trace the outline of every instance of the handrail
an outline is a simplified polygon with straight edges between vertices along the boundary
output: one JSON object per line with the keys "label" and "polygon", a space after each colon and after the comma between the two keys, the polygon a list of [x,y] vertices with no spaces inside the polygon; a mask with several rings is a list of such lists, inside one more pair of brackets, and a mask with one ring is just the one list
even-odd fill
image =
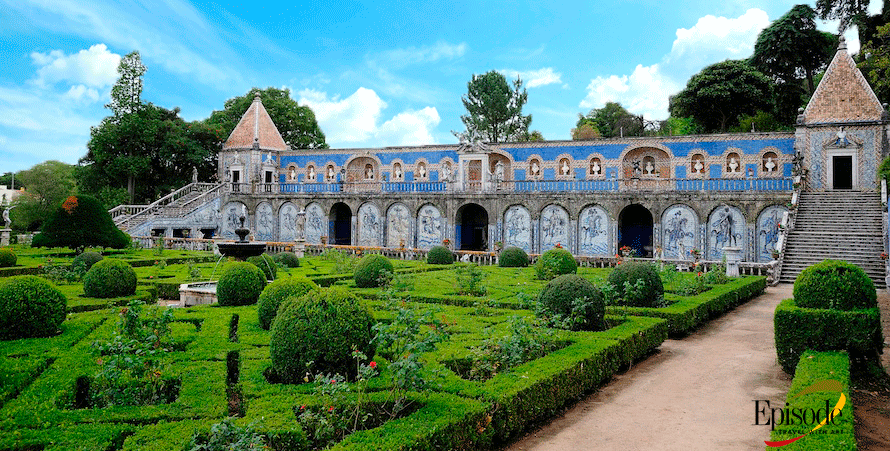
{"label": "handrail", "polygon": [[131,222],[136,219],[148,216],[158,211],[163,207],[170,204],[183,197],[194,192],[209,191],[222,186],[222,184],[210,183],[191,183],[176,190],[152,203],[142,208],[137,208],[142,206],[128,206],[135,207],[130,215],[126,216],[119,214],[114,224],[120,227]]}
{"label": "handrail", "polygon": [[788,239],[796,224],[797,208],[799,204],[802,190],[806,180],[802,175],[796,175],[793,179],[793,189],[792,198],[790,204],[790,210],[784,215],[780,224],[780,230],[775,249],[778,251],[778,257],[774,266],[773,280],[771,284],[776,285],[780,282]]}

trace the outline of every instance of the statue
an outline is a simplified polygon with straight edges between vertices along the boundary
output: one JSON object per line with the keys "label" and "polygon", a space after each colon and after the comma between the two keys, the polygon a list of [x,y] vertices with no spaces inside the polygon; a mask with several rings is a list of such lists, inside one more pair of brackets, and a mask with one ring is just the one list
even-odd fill
{"label": "statue", "polygon": [[703,171],[704,166],[701,159],[696,159],[698,160],[695,160],[694,168],[694,172],[698,173],[702,173]]}
{"label": "statue", "polygon": [[495,180],[496,182],[500,182],[504,180],[504,166],[503,162],[499,161],[497,161],[495,167]]}
{"label": "statue", "polygon": [[652,175],[654,170],[654,167],[651,161],[651,160],[646,162],[646,166],[645,167],[647,176],[648,175]]}
{"label": "statue", "polygon": [[308,178],[310,182],[315,182],[316,180],[316,174],[313,166],[310,166],[309,169],[308,174]]}
{"label": "statue", "polygon": [[9,228],[11,221],[9,213],[16,206],[10,206],[4,210],[2,215],[4,223],[4,227]]}
{"label": "statue", "polygon": [[397,180],[401,180],[402,178],[402,174],[401,165],[397,164],[396,163],[394,170],[394,179]]}
{"label": "statue", "polygon": [[591,174],[594,175],[600,175],[601,169],[601,167],[598,160],[594,160],[593,164],[591,167]]}
{"label": "statue", "polygon": [[563,160],[561,169],[564,176],[568,176],[570,171],[570,168],[567,160]]}
{"label": "statue", "polygon": [[297,179],[297,175],[296,170],[294,167],[291,167],[290,172],[290,180],[294,181]]}
{"label": "statue", "polygon": [[335,176],[335,172],[333,166],[329,166],[328,168],[328,172],[327,176],[329,180],[334,180]]}
{"label": "statue", "polygon": [[442,181],[450,181],[451,177],[451,168],[450,164],[445,164],[443,165],[442,170]]}
{"label": "statue", "polygon": [[418,171],[420,178],[425,178],[426,176],[426,172],[425,165],[422,164],[418,165]]}
{"label": "statue", "polygon": [[776,164],[773,160],[771,156],[770,157],[769,156],[765,165],[767,172],[773,172],[776,166]]}
{"label": "statue", "polygon": [[295,225],[295,241],[305,241],[305,231],[306,213],[305,209],[301,208],[296,214]]}
{"label": "statue", "polygon": [[366,166],[365,178],[369,180],[373,180],[374,178],[374,173],[373,168],[370,164]]}
{"label": "statue", "polygon": [[735,157],[730,157],[729,166],[728,164],[730,171],[728,171],[733,173],[738,172],[737,170],[739,166],[739,165]]}
{"label": "statue", "polygon": [[536,159],[532,163],[531,168],[531,172],[533,176],[537,176],[539,174],[540,168]]}
{"label": "statue", "polygon": [[198,171],[196,167],[193,167],[192,174],[192,183],[197,183],[198,181]]}
{"label": "statue", "polygon": [[633,177],[638,177],[642,174],[642,170],[640,164],[642,163],[638,160],[636,160],[632,162],[632,171]]}
{"label": "statue", "polygon": [[849,146],[849,141],[846,136],[847,134],[842,126],[838,132],[837,131],[835,142],[834,140],[834,145],[838,147],[842,147],[843,148]]}

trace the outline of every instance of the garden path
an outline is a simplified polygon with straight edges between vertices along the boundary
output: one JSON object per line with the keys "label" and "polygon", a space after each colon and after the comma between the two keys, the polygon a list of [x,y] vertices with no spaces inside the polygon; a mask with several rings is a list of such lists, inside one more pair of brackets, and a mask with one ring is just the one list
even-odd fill
{"label": "garden path", "polygon": [[614,379],[607,385],[578,403],[563,415],[508,447],[506,451],[592,450],[763,450],[770,433],[770,426],[754,425],[754,399],[765,399],[782,406],[791,381],[776,361],[773,328],[773,313],[780,301],[792,296],[792,285],[766,288],[765,293],[706,325],[686,338],[665,341],[657,353]]}

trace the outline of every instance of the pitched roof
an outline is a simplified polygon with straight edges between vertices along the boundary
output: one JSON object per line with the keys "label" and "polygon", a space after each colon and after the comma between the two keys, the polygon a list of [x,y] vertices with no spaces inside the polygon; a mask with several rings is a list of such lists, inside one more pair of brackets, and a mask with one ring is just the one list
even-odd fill
{"label": "pitched roof", "polygon": [[271,118],[261,102],[258,92],[251,105],[243,115],[223,146],[223,149],[250,149],[256,143],[261,150],[287,150],[288,148]]}
{"label": "pitched roof", "polygon": [[852,58],[848,53],[845,40],[841,36],[838,50],[813,95],[804,112],[804,123],[810,124],[817,123],[859,121],[876,121],[882,118],[883,108],[879,100]]}

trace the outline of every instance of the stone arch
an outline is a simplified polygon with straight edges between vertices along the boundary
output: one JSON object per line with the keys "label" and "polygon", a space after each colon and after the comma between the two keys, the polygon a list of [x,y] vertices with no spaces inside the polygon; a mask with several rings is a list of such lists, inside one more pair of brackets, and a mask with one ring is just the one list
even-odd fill
{"label": "stone arch", "polygon": [[320,244],[322,236],[328,237],[329,231],[329,224],[328,215],[323,207],[318,202],[312,202],[306,206],[306,220],[305,231],[307,244]]}
{"label": "stone arch", "polygon": [[305,168],[302,172],[303,177],[303,181],[310,183],[318,183],[319,174],[324,175],[324,171],[319,172],[319,166],[313,160],[309,160],[306,164]]}
{"label": "stone arch", "polygon": [[745,162],[742,156],[741,150],[733,148],[729,148],[725,156],[723,170],[727,175],[733,176],[744,175],[745,171]]}
{"label": "stone arch", "polygon": [[379,247],[381,244],[382,218],[378,207],[372,203],[368,202],[361,205],[358,210],[357,219],[357,228],[356,232],[357,236],[357,245],[362,246]]}
{"label": "stone arch", "polygon": [[610,256],[612,253],[612,242],[610,237],[611,223],[610,215],[602,206],[593,204],[584,207],[579,214],[578,227],[578,254],[590,256]]}
{"label": "stone arch", "polygon": [[389,166],[390,172],[389,181],[394,182],[399,182],[404,181],[406,168],[407,166],[403,160],[399,158],[394,158],[391,162]]}
{"label": "stone arch", "polygon": [[664,210],[661,221],[662,235],[662,254],[665,259],[681,259],[686,260],[691,259],[691,251],[698,248],[699,238],[699,217],[693,208],[684,204],[675,204]]}
{"label": "stone arch", "polygon": [[223,208],[222,213],[220,232],[220,236],[227,239],[237,239],[234,230],[241,227],[240,218],[243,214],[245,217],[245,226],[249,226],[250,222],[249,213],[245,204],[239,201],[229,201]]}
{"label": "stone arch", "polygon": [[[776,148],[771,146],[763,149],[760,156],[759,173],[763,176],[780,176],[782,173],[781,163],[779,159],[780,151]],[[774,165],[768,165],[771,161]]]}
{"label": "stone arch", "polygon": [[693,176],[704,177],[709,171],[706,152],[700,149],[695,149],[690,152],[689,163],[689,174]]}
{"label": "stone arch", "polygon": [[296,238],[296,224],[297,214],[299,210],[294,204],[288,201],[283,203],[280,207],[278,213],[278,240],[284,242],[294,241]]}
{"label": "stone arch", "polygon": [[605,177],[605,162],[606,160],[602,154],[598,153],[593,153],[587,156],[587,168],[586,173],[588,178],[601,178]]}
{"label": "stone arch", "polygon": [[[671,163],[672,157],[669,150],[660,145],[651,144],[650,145],[635,147],[624,152],[621,159],[622,163],[622,175],[624,179],[629,179],[635,176],[641,177],[645,175],[649,177],[670,179],[671,171]],[[651,175],[645,168],[646,162],[652,162]]]}
{"label": "stone arch", "polygon": [[429,163],[426,158],[419,158],[414,162],[413,169],[413,181],[429,181],[431,168]]}
{"label": "stone arch", "polygon": [[[531,154],[525,161],[526,179],[535,180],[543,178],[544,166],[544,159],[540,155],[536,154]],[[535,172],[535,168],[537,168],[537,172]]]}
{"label": "stone arch", "polygon": [[575,159],[570,153],[562,153],[556,157],[554,161],[555,169],[555,178],[560,179],[573,179],[575,172]]}
{"label": "stone arch", "polygon": [[708,248],[707,250],[706,259],[711,260],[721,260],[724,254],[723,247],[738,247],[742,249],[746,249],[747,228],[744,214],[740,208],[732,205],[725,204],[719,206],[712,211],[709,216],[706,228]]}
{"label": "stone arch", "polygon": [[417,210],[417,247],[421,249],[428,249],[437,245],[441,245],[443,241],[447,236],[447,225],[446,221],[438,207],[430,203],[426,203]]}
{"label": "stone arch", "polygon": [[778,240],[779,232],[779,227],[785,213],[789,211],[784,205],[771,205],[764,208],[758,216],[756,227],[756,240],[755,257],[757,262],[768,262],[772,260],[772,253]]}
{"label": "stone arch", "polygon": [[512,246],[520,248],[527,252],[532,252],[533,246],[533,230],[531,214],[525,206],[516,204],[510,206],[504,211],[503,218],[503,241],[505,247]]}
{"label": "stone arch", "polygon": [[496,166],[499,161],[504,165],[504,180],[514,180],[513,171],[513,160],[511,156],[501,151],[491,151],[489,154],[489,167],[488,169],[490,174],[496,174]]}
{"label": "stone arch", "polygon": [[325,182],[333,182],[337,181],[338,173],[338,166],[332,161],[330,160],[324,164],[324,171],[321,175]]}
{"label": "stone arch", "polygon": [[300,174],[295,163],[289,163],[284,171],[285,175],[285,183],[296,183],[299,179]]}
{"label": "stone arch", "polygon": [[458,208],[455,217],[455,247],[460,250],[469,250],[482,251],[487,250],[489,245],[488,238],[488,228],[490,221],[490,217],[487,209],[478,203],[472,202],[468,202]]}
{"label": "stone arch", "polygon": [[618,222],[618,247],[630,246],[635,251],[637,256],[645,257],[653,255],[654,219],[650,209],[638,203],[634,203],[626,206],[620,212]]}
{"label": "stone arch", "polygon": [[328,243],[336,245],[352,245],[353,219],[353,210],[349,205],[344,202],[335,202],[331,208],[329,218],[329,230]]}
{"label": "stone arch", "polygon": [[413,229],[411,210],[404,204],[400,202],[396,202],[389,206],[386,215],[386,246],[392,248],[409,247],[413,247]]}
{"label": "stone arch", "polygon": [[569,214],[565,208],[557,204],[549,204],[542,209],[539,223],[540,227],[540,251],[543,252],[554,247],[558,244],[565,248],[570,248],[571,231]]}
{"label": "stone arch", "polygon": [[366,155],[355,156],[346,163],[346,182],[372,182],[379,180],[380,168],[381,165],[379,159],[374,156]]}

